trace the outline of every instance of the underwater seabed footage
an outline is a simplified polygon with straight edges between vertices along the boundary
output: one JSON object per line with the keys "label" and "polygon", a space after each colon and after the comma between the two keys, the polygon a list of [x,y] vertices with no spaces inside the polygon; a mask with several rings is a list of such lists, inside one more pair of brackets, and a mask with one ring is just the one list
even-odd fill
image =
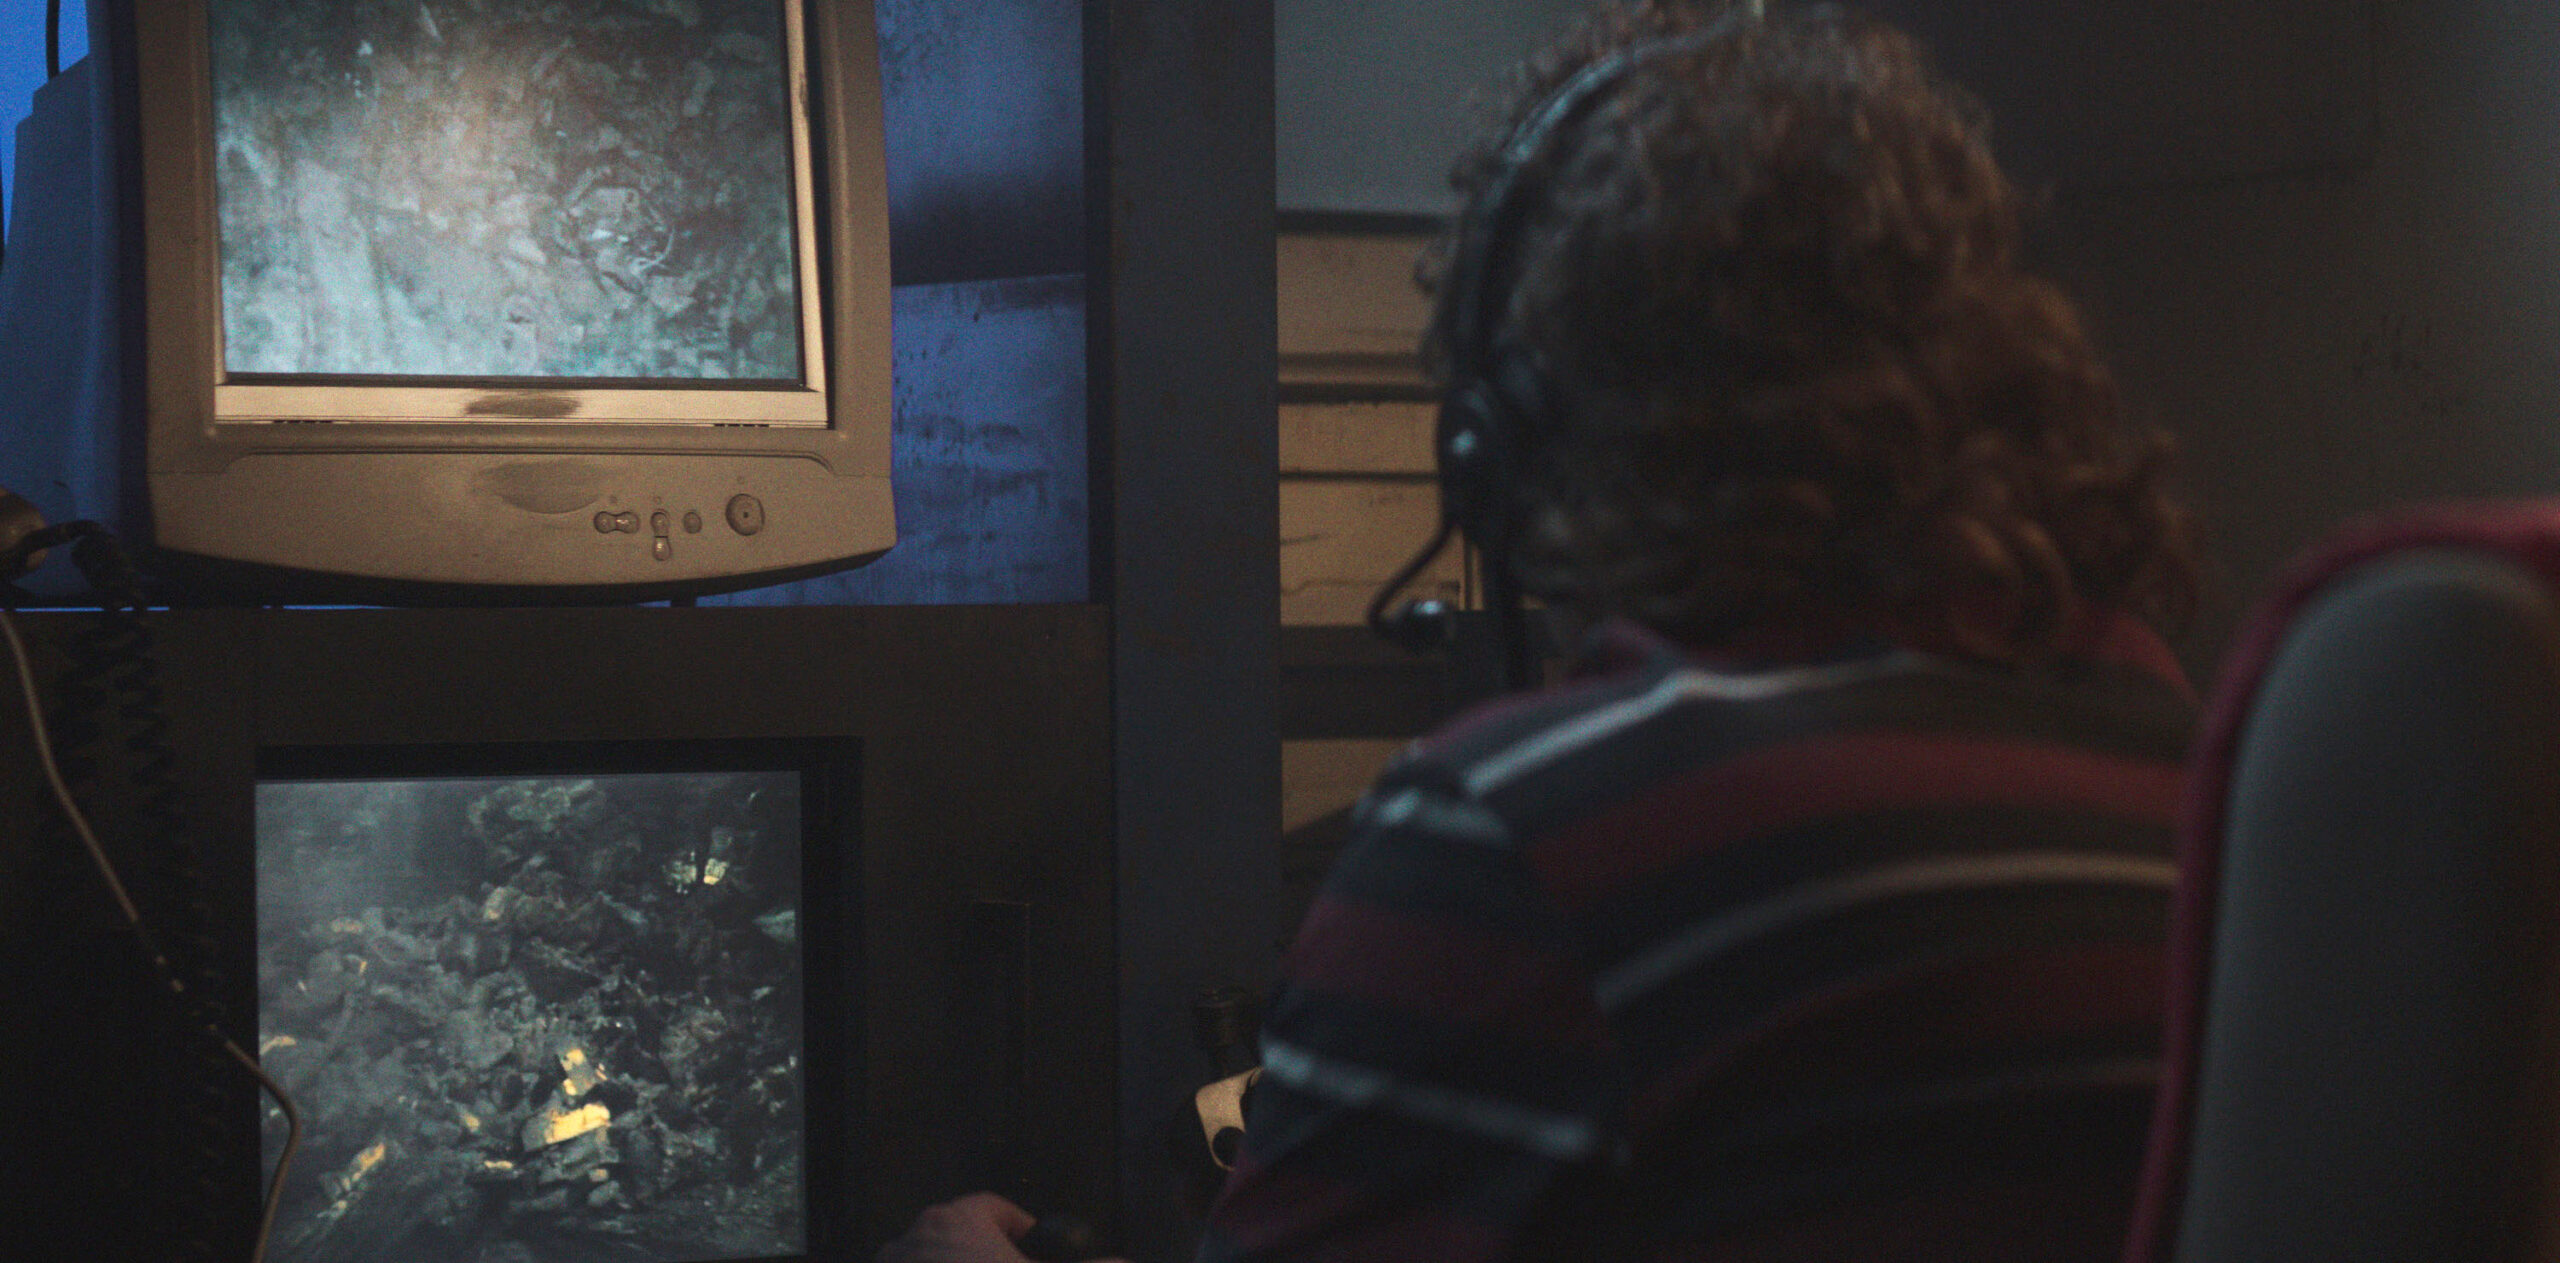
{"label": "underwater seabed footage", "polygon": [[[549,778],[265,782],[257,792],[260,1060],[300,1105],[305,1141],[279,1212],[271,1258],[280,1263],[556,1263],[608,1258],[666,1263],[798,1253],[805,1244],[803,973],[799,931],[802,835],[797,774],[683,773]],[[281,1114],[268,1106],[264,1136],[271,1164],[286,1135]]]}

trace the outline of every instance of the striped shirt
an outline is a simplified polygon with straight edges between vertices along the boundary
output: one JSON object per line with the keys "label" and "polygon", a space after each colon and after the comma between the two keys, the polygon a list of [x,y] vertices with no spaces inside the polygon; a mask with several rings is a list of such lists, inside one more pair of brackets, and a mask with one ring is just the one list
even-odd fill
{"label": "striped shirt", "polygon": [[1253,1097],[1243,1155],[1213,1215],[1203,1260],[1261,1260],[2111,1258],[2120,1245],[2157,1065],[2171,825],[2194,699],[2156,638],[2121,619],[2061,665],[2009,672],[1891,647],[1774,665],[1717,664],[1625,627],[1610,629],[1602,667],[1572,685],[1485,711],[1406,753],[1355,811],[1352,839],[1303,925],[1265,1023],[1265,1076]]}

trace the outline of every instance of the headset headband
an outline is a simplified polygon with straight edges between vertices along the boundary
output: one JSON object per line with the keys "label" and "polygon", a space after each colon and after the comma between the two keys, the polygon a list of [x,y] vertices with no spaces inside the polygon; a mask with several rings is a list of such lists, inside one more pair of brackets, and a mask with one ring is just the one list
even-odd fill
{"label": "headset headband", "polygon": [[1455,318],[1450,348],[1457,380],[1482,378],[1493,366],[1491,335],[1502,319],[1492,305],[1508,294],[1508,285],[1496,285],[1496,274],[1507,266],[1507,249],[1517,236],[1516,220],[1527,213],[1520,190],[1528,181],[1528,174],[1561,132],[1581,115],[1593,101],[1634,70],[1653,62],[1700,51],[1761,18],[1764,6],[1757,0],[1739,5],[1708,26],[1624,48],[1581,69],[1517,126],[1500,150],[1495,175],[1467,214],[1459,239],[1458,265],[1452,270],[1459,287],[1452,308]]}
{"label": "headset headband", "polygon": [[1524,118],[1499,149],[1495,172],[1461,218],[1451,269],[1450,381],[1440,409],[1436,442],[1443,522],[1431,541],[1378,591],[1368,607],[1367,622],[1381,636],[1412,651],[1455,643],[1455,614],[1438,601],[1415,601],[1390,616],[1387,604],[1461,531],[1491,558],[1485,569],[1488,608],[1495,618],[1506,687],[1525,687],[1535,675],[1518,580],[1503,557],[1509,533],[1504,503],[1517,470],[1548,395],[1534,359],[1498,354],[1492,338],[1503,314],[1492,307],[1509,293],[1506,253],[1524,216],[1522,187],[1557,135],[1580,117],[1601,94],[1643,64],[1702,50],[1762,16],[1762,0],[1746,0],[1707,26],[1629,46],[1584,67]]}

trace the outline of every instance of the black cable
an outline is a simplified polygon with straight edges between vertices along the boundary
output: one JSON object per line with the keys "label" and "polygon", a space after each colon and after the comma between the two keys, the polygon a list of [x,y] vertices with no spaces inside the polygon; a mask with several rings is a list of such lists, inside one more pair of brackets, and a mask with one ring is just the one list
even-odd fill
{"label": "black cable", "polygon": [[[66,823],[83,843],[172,1006],[180,1029],[210,1036],[210,1044],[187,1040],[199,1057],[199,1073],[175,1075],[182,1156],[187,1161],[175,1192],[181,1235],[177,1259],[220,1258],[214,1224],[223,1217],[232,1105],[227,1085],[235,1061],[278,1101],[288,1124],[287,1144],[270,1183],[251,1258],[262,1257],[282,1183],[299,1143],[299,1116],[288,1096],[225,1031],[225,982],[196,839],[181,810],[168,722],[139,575],[113,537],[95,522],[79,521],[39,529],[18,541],[0,561],[15,561],[69,541],[73,560],[99,597],[99,615],[65,646],[72,667],[60,678],[50,723],[36,700],[34,679],[13,623],[0,619],[27,701],[39,752]],[[136,874],[146,880],[139,899],[131,892],[106,855],[72,787],[94,784],[109,757],[119,762],[132,789],[130,829],[149,842],[139,855],[156,866]],[[151,929],[155,916],[169,933],[165,939]]]}
{"label": "black cable", "polygon": [[[90,707],[106,706],[132,794],[131,830],[150,843],[139,856],[157,864],[141,875],[162,897],[156,902],[166,939],[158,945],[137,920],[137,933],[172,985],[183,1029],[222,1031],[224,982],[198,847],[180,807],[168,718],[139,576],[113,537],[101,530],[84,534],[72,543],[72,560],[99,597],[99,618],[71,642],[72,669],[64,690]],[[194,1204],[181,1204],[182,1258],[212,1259],[217,1253],[209,1230],[223,1195],[223,1147],[228,1135],[228,1067],[210,1060],[211,1049],[198,1046],[208,1063],[198,1073],[176,1076],[176,1110],[184,1138],[185,1182],[177,1191]]]}
{"label": "black cable", "polygon": [[[38,554],[74,541],[86,534],[103,529],[93,522],[83,520],[41,527],[22,536],[6,550],[0,550],[0,575],[20,575],[34,567],[27,563]],[[15,609],[32,598],[22,589],[13,586],[11,590],[14,594],[6,608]]]}
{"label": "black cable", "polygon": [[45,52],[47,79],[57,78],[61,70],[60,44],[61,0],[47,0],[45,39]]}
{"label": "black cable", "polygon": [[[152,851],[183,862],[182,879],[198,876],[177,804],[165,713],[143,601],[130,567],[104,529],[91,522],[73,522],[31,534],[20,547],[69,536],[74,561],[89,580],[99,600],[99,614],[66,645],[73,666],[60,682],[54,719],[67,780],[77,786],[100,772],[99,759],[119,746],[136,792],[132,800],[138,835],[175,844]],[[174,981],[173,992],[184,996],[190,970],[179,970],[180,959],[196,967],[209,966],[215,948],[201,918],[189,918],[198,923],[175,926],[180,948],[174,954],[143,924],[134,930],[155,971]],[[119,897],[129,920],[135,919],[133,901]],[[190,890],[201,883],[183,879],[176,888]]]}
{"label": "black cable", "polygon": [[1390,615],[1387,607],[1417,576],[1443,552],[1456,533],[1455,521],[1444,519],[1431,539],[1375,593],[1366,611],[1366,622],[1374,634],[1413,653],[1446,644],[1453,633],[1454,621],[1444,604],[1435,600],[1413,602]]}

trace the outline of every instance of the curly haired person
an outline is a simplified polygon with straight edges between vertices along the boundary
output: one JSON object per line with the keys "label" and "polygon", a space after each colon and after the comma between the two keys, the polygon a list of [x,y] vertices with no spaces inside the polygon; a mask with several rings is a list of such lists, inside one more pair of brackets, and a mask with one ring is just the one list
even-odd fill
{"label": "curly haired person", "polygon": [[[1473,371],[1468,337],[1490,337],[1543,382],[1545,424],[1508,487],[1506,556],[1524,589],[1588,634],[1574,678],[1468,716],[1403,755],[1355,812],[1354,837],[1295,942],[1271,1008],[1242,1157],[1213,1214],[1203,1260],[1786,1259],[2107,1260],[2121,1249],[2157,1069],[2171,824],[2194,698],[2155,629],[2191,606],[2196,572],[2183,514],[2164,488],[2166,438],[2129,422],[2068,298],[2024,267],[2019,199],[1990,157],[1982,114],[1897,30],[1823,6],[1768,13],[1652,2],[1605,9],[1529,66],[1509,116],[1456,172],[1471,214],[1423,267],[1440,300],[1426,355],[1449,380]],[[937,1209],[883,1259],[1006,1258],[1011,1208],[985,1196]],[[1514,198],[1492,278],[1461,278],[1485,197]],[[1492,331],[1465,303],[1489,285]]]}

